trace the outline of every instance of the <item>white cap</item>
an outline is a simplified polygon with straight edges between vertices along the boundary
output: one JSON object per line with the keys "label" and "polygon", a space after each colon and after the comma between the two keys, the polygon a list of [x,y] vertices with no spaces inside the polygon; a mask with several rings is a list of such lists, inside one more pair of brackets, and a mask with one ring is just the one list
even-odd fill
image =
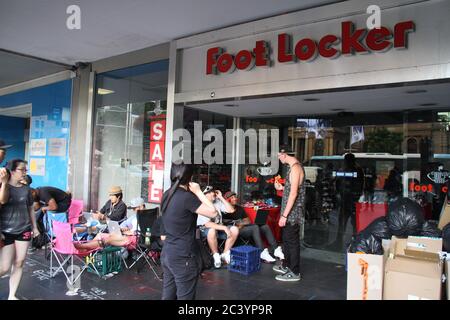
{"label": "white cap", "polygon": [[139,207],[144,204],[144,200],[142,198],[138,197],[133,199],[130,201],[130,207],[134,208]]}

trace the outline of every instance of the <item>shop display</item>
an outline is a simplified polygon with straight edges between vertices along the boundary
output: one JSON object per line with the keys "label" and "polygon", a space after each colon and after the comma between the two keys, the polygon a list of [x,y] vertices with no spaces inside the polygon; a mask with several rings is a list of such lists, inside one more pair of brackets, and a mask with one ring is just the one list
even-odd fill
{"label": "shop display", "polygon": [[406,238],[409,236],[415,236],[420,235],[424,221],[424,217],[422,209],[417,203],[410,199],[406,198],[402,198],[394,202],[390,203],[388,213],[386,220],[389,228],[393,235],[402,238]]}

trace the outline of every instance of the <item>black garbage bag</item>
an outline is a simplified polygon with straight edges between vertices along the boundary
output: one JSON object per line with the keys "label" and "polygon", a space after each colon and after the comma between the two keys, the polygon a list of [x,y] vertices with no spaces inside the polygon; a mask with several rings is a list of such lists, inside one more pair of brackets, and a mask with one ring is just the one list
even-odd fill
{"label": "black garbage bag", "polygon": [[383,251],[382,244],[380,239],[372,235],[364,233],[359,233],[351,243],[348,251],[351,253],[361,252],[369,254],[383,255]]}
{"label": "black garbage bag", "polygon": [[367,235],[372,235],[380,239],[391,239],[392,235],[387,223],[387,222],[385,217],[380,217],[376,219],[361,232]]}
{"label": "black garbage bag", "polygon": [[422,227],[421,234],[419,235],[426,237],[440,238],[442,236],[442,232],[439,228],[438,230],[438,223],[434,221],[425,221]]}
{"label": "black garbage bag", "polygon": [[413,201],[407,198],[401,198],[389,204],[388,214],[386,218],[387,223],[392,235],[396,236],[400,238],[406,238],[409,236],[417,236],[421,234],[422,226],[424,222],[424,217],[423,210],[420,205]]}
{"label": "black garbage bag", "polygon": [[443,250],[447,252],[449,252],[450,250],[450,223],[444,227],[442,231],[443,245]]}

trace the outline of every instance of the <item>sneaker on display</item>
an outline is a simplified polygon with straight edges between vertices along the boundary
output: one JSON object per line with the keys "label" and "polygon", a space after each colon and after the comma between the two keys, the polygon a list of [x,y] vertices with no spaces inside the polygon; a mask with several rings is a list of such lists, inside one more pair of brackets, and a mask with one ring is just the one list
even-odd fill
{"label": "sneaker on display", "polygon": [[221,254],[221,256],[222,262],[223,260],[226,264],[230,264],[231,258],[230,251],[228,251]]}
{"label": "sneaker on display", "polygon": [[285,267],[284,267],[281,265],[274,265],[272,269],[276,272],[282,274],[288,273],[290,271],[289,268]]}
{"label": "sneaker on display", "polygon": [[271,263],[275,262],[276,260],[276,259],[272,257],[268,251],[268,250],[266,247],[261,253],[260,258],[265,261]]}
{"label": "sneaker on display", "polygon": [[274,254],[274,256],[280,259],[280,260],[284,260],[285,259],[284,254],[282,251],[282,250],[281,246],[279,246],[275,249]]}
{"label": "sneaker on display", "polygon": [[299,274],[295,274],[291,271],[288,272],[282,275],[278,275],[274,278],[277,280],[287,282],[291,282],[300,281],[301,279],[301,275]]}
{"label": "sneaker on display", "polygon": [[214,267],[216,268],[220,268],[222,263],[221,262],[221,255],[220,257],[219,253],[215,253],[213,256],[214,262]]}

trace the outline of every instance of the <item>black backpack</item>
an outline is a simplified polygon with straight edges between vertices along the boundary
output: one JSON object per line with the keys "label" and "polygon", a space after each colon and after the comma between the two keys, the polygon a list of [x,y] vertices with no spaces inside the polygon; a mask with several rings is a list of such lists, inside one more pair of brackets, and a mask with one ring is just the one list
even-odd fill
{"label": "black backpack", "polygon": [[36,221],[37,227],[38,230],[40,234],[36,237],[32,239],[32,247],[39,249],[46,245],[49,241],[49,238],[47,234],[47,231],[44,224],[43,220],[45,215],[41,214],[40,218]]}
{"label": "black backpack", "polygon": [[210,269],[213,267],[213,258],[207,246],[204,241],[200,239],[196,239],[197,246],[198,252],[198,263],[200,267],[200,272]]}

